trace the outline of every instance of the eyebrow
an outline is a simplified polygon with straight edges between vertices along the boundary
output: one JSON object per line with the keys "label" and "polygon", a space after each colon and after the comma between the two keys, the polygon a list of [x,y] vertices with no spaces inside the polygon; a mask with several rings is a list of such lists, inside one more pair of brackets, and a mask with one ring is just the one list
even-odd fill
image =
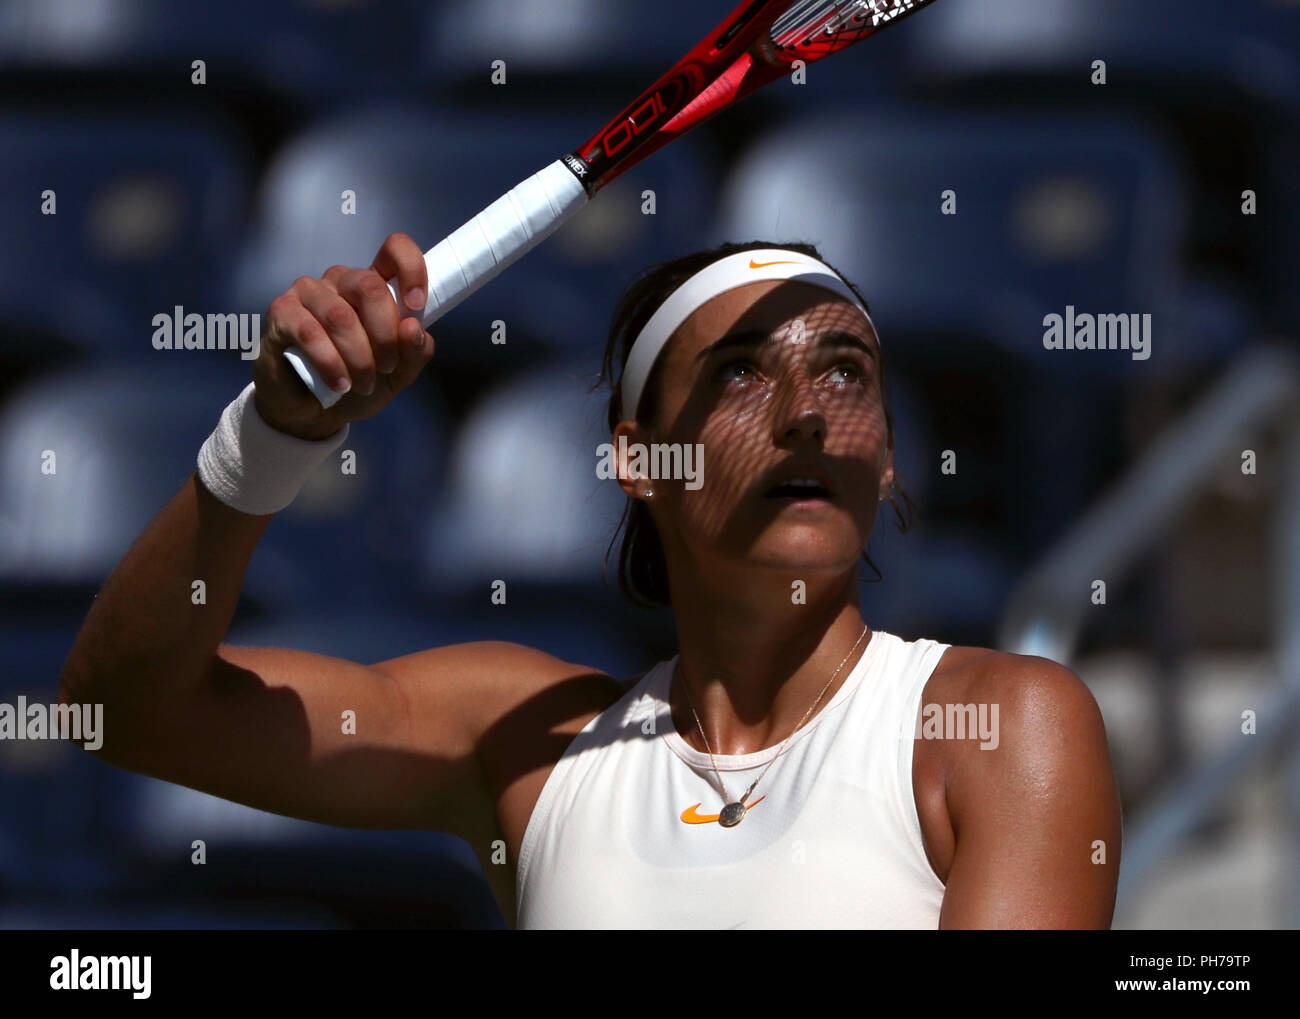
{"label": "eyebrow", "polygon": [[[776,342],[768,331],[757,329],[750,329],[730,333],[698,353],[696,360],[703,361],[719,353],[742,350],[752,350],[768,342]],[[874,362],[877,358],[877,354],[873,346],[860,336],[844,329],[831,329],[822,332],[811,346],[818,347],[836,347],[856,349],[868,355]]]}

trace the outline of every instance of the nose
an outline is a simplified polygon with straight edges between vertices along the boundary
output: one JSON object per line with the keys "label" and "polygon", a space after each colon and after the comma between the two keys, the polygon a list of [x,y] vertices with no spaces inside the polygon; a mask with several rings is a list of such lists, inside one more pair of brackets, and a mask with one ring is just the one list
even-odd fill
{"label": "nose", "polygon": [[774,426],[774,438],[778,444],[793,439],[811,439],[824,440],[826,431],[826,421],[816,395],[814,386],[806,371],[797,370],[787,373],[782,382],[775,409]]}

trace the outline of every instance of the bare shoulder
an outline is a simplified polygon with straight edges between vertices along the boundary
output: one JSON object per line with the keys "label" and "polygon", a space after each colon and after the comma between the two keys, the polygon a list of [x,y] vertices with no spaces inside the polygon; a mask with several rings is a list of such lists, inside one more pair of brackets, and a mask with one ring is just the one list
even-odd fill
{"label": "bare shoulder", "polygon": [[942,709],[933,716],[940,739],[917,742],[934,772],[942,774],[943,794],[933,799],[943,807],[936,843],[945,893],[940,928],[1096,928],[1109,926],[1113,912],[1122,837],[1121,807],[1101,713],[1091,691],[1070,668],[1049,659],[982,648],[953,647],[927,686],[925,701]]}
{"label": "bare shoulder", "polygon": [[1094,697],[1085,683],[1068,667],[1046,658],[971,646],[954,646],[947,650],[925,687],[924,702],[997,705],[1001,719],[1022,723],[1056,724],[1068,720],[1076,724],[1101,723],[1101,716]]}
{"label": "bare shoulder", "polygon": [[1113,782],[1103,718],[1094,696],[1085,683],[1068,667],[1046,658],[975,647],[956,646],[949,650],[927,685],[923,701],[947,712],[952,705],[985,730],[978,738],[954,738],[951,732],[932,746],[942,760],[952,823],[958,826],[964,797],[988,803],[988,792],[1000,783],[1027,793],[1033,788],[1059,790],[1062,783]]}

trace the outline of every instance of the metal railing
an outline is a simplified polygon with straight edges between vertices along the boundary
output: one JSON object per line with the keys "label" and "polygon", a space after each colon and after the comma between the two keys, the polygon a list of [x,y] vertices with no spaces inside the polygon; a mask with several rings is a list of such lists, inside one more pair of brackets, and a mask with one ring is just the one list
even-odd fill
{"label": "metal railing", "polygon": [[[1247,352],[1183,419],[1169,430],[1020,585],[1009,601],[997,639],[1001,649],[1044,657],[1069,665],[1091,604],[1089,595],[1093,579],[1118,580],[1176,519],[1194,497],[1231,462],[1239,462],[1242,440],[1265,425],[1280,422],[1284,428],[1282,483],[1272,544],[1275,553],[1272,627],[1278,683],[1257,710],[1257,734],[1217,750],[1209,759],[1172,778],[1125,830],[1118,895],[1122,903],[1216,804],[1250,766],[1300,729],[1300,354],[1282,345],[1261,345]],[[1300,855],[1300,755],[1290,764],[1289,829],[1296,853]],[[1297,873],[1291,888],[1290,927],[1300,922],[1300,877]]]}

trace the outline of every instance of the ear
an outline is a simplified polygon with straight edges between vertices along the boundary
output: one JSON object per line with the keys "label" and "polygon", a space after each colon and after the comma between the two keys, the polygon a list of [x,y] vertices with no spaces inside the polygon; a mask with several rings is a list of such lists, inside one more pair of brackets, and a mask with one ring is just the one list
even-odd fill
{"label": "ear", "polygon": [[627,496],[634,498],[643,498],[642,492],[650,482],[646,479],[629,476],[629,460],[635,445],[640,444],[649,445],[650,438],[645,429],[634,420],[629,419],[620,422],[615,426],[612,435],[617,482]]}
{"label": "ear", "polygon": [[882,471],[880,486],[880,493],[888,492],[894,482],[893,439],[891,434],[889,441],[884,467]]}

